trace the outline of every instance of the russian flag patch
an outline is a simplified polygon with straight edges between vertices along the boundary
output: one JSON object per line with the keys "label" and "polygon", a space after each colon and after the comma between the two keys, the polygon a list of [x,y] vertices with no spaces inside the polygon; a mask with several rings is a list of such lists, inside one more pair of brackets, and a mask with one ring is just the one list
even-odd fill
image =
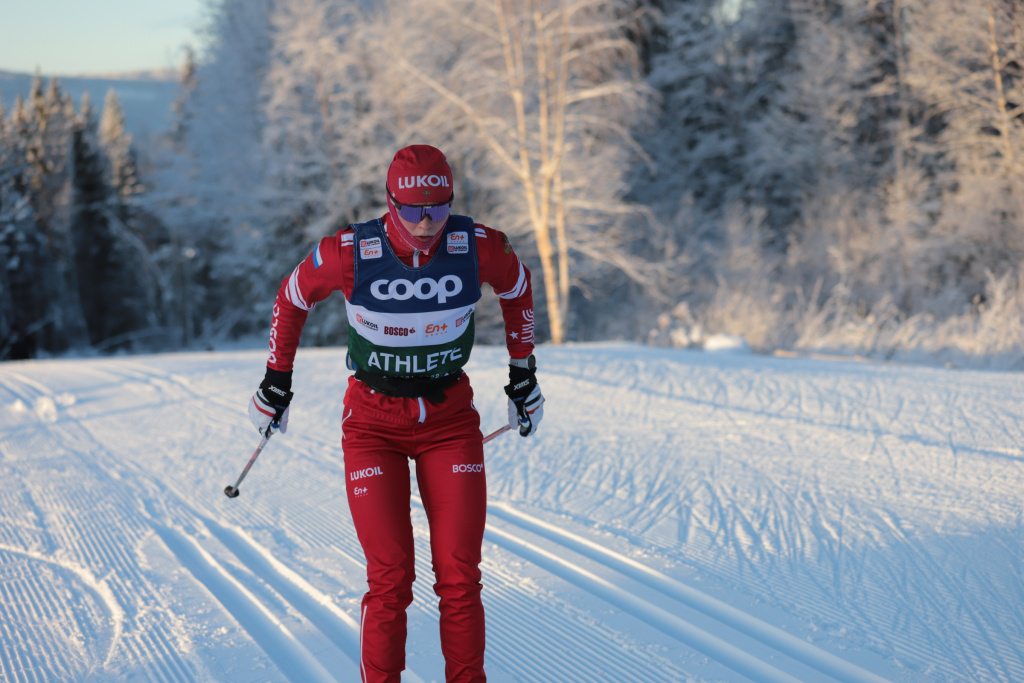
{"label": "russian flag patch", "polygon": [[313,259],[314,269],[319,268],[323,263],[322,257],[319,244],[312,255]]}

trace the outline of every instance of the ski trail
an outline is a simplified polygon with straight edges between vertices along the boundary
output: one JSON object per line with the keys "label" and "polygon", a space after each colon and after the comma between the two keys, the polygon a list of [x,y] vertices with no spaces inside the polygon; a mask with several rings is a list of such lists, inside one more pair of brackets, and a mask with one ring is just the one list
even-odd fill
{"label": "ski trail", "polygon": [[488,513],[577,552],[687,605],[759,641],[840,681],[851,683],[885,683],[885,679],[810,644],[793,635],[639,563],[588,540],[518,511],[503,503],[491,503],[488,509]]}
{"label": "ski trail", "polygon": [[[222,525],[211,519],[197,515],[196,519],[201,521],[213,535],[239,559],[249,571],[264,581],[299,612],[358,667],[360,656],[359,623],[338,606],[326,595],[314,587],[297,573],[275,558],[271,552],[240,530]],[[406,683],[424,683],[423,679],[408,667],[402,674]]]}
{"label": "ski trail", "polygon": [[329,598],[292,570],[275,558],[269,551],[239,529],[226,527],[206,517],[204,523],[214,536],[237,557],[254,574],[266,582],[288,602],[297,609],[355,663],[359,663],[359,623],[336,605]]}
{"label": "ski trail", "polygon": [[126,616],[124,611],[106,582],[96,578],[91,571],[73,562],[51,558],[39,553],[15,547],[0,543],[0,550],[25,556],[37,561],[47,563],[72,574],[90,591],[95,595],[108,612],[109,621],[112,625],[112,632],[105,657],[103,661],[103,666],[107,666],[110,662],[122,636]]}
{"label": "ski trail", "polygon": [[[156,521],[153,512],[154,499],[143,498],[143,507],[148,509],[146,528],[152,529],[188,572],[209,590],[290,681],[316,683],[335,680],[264,603],[233,578],[214,558],[185,533]],[[134,489],[148,491],[166,504],[169,488],[131,460],[120,460],[77,418],[58,410],[46,387],[38,382],[22,380],[21,400],[35,406],[33,412],[38,422],[51,425],[50,435],[69,447],[72,443],[89,444],[85,451],[94,455],[82,465],[101,481],[104,475],[115,480],[134,480]],[[106,567],[117,579],[106,604],[119,608],[121,602],[139,611],[123,582],[130,577],[133,583],[145,583],[133,561],[126,553],[121,538],[129,528],[118,523],[123,513],[132,514],[139,512],[133,505],[129,511],[121,495],[107,497],[117,514],[111,526],[82,527],[76,514],[68,514],[61,533],[91,567]],[[126,377],[138,383],[129,391],[122,391],[118,412],[125,413],[140,409],[136,402],[163,405],[196,398],[184,384],[154,372],[138,372],[120,368],[102,375],[106,377]],[[153,680],[178,681],[195,679],[181,670],[176,659],[148,663]],[[44,494],[55,501],[45,506],[51,509],[87,509],[88,500],[80,490],[72,489],[55,495],[49,491]],[[168,635],[155,624],[152,631],[135,636],[146,641],[150,652],[163,651]],[[104,667],[109,664],[114,647],[121,640],[118,636],[111,644]],[[119,635],[126,617],[121,609],[116,621]],[[185,497],[174,491],[172,496],[190,510]],[[135,653],[137,648],[131,643],[124,643],[125,652]],[[88,492],[107,484],[89,483]],[[193,511],[185,514],[194,523],[198,518]],[[121,384],[115,378],[108,386],[115,387]]]}
{"label": "ski trail", "polygon": [[[201,537],[206,531],[233,554],[250,574],[268,586],[282,599],[297,610],[313,627],[350,660],[353,671],[357,671],[360,659],[359,623],[338,606],[327,596],[274,556],[272,552],[237,527],[220,523],[194,510],[180,493],[164,483],[152,482],[163,493],[162,500],[174,499],[179,516],[195,527]],[[203,576],[197,574],[195,557],[189,563],[167,542],[166,533],[174,533],[169,526],[154,521],[153,525],[157,532],[193,575],[210,590],[290,680],[305,683],[309,679],[300,671],[293,672],[292,661],[297,657],[304,666],[307,658],[312,658],[317,668],[326,671],[323,666],[273,614],[273,610],[226,572],[220,563],[183,532],[177,532],[180,542],[187,540],[204,555],[201,559],[233,583],[225,589],[222,581],[213,588]],[[265,614],[285,636],[284,640],[267,638],[268,628],[264,622],[255,632],[248,617],[254,608]],[[426,683],[412,670],[408,668],[402,673],[407,683]],[[287,657],[283,658],[270,648],[283,649]],[[153,518],[156,512],[151,509],[148,514]]]}
{"label": "ski trail", "polygon": [[[64,680],[86,676],[108,665],[121,641],[125,615],[109,587],[86,568],[74,562],[0,543],[0,632],[5,642],[0,651],[0,681],[37,681],[37,676],[43,676],[48,680]],[[69,632],[57,625],[69,618],[76,624]],[[72,590],[80,596],[74,601],[66,599]],[[34,641],[34,647],[25,647]]]}
{"label": "ski trail", "polygon": [[[693,675],[679,666],[679,662],[664,657],[665,652],[650,642],[625,637],[619,625],[597,618],[554,593],[538,589],[535,583],[505,557],[495,557],[485,549],[484,565],[485,585],[484,599],[488,610],[487,633],[487,660],[493,671],[499,671],[510,678],[498,678],[519,683],[550,683],[554,681],[614,681],[618,683],[648,683],[652,681],[693,681]],[[416,580],[413,587],[416,605],[428,613],[430,621],[436,624],[438,616],[435,596],[429,581]],[[428,538],[420,536],[417,540],[417,577],[433,576]],[[414,494],[415,514],[423,516],[414,523],[417,529],[425,528],[426,521],[420,498]],[[530,657],[523,657],[522,652],[530,652]]]}
{"label": "ski trail", "polygon": [[336,680],[263,603],[225,570],[220,563],[194,540],[178,530],[155,524],[154,530],[189,572],[210,591],[213,596],[234,616],[241,628],[251,635],[287,678],[294,683],[336,683]]}
{"label": "ski trail", "polygon": [[[162,492],[162,500],[175,499],[178,513],[194,526],[201,537],[206,531],[232,553],[252,575],[267,585],[282,599],[297,610],[313,627],[350,660],[354,671],[358,669],[360,658],[359,623],[319,590],[292,569],[275,557],[273,553],[239,528],[232,525],[223,524],[195,510],[179,492],[165,483],[151,482]],[[250,601],[272,616],[272,609],[238,584]],[[408,668],[402,673],[407,683],[426,683],[412,669]],[[231,604],[224,602],[219,594],[211,589],[222,603],[251,634],[248,623],[239,618]],[[257,643],[281,666],[257,635],[252,634]],[[308,650],[296,638],[294,645],[307,654]],[[154,521],[156,531],[169,528]],[[275,618],[275,623],[288,634],[288,629]],[[282,668],[282,673],[291,678],[288,670]],[[150,517],[156,513],[150,509]]]}
{"label": "ski trail", "polygon": [[[25,424],[15,411],[14,440],[13,448],[2,442],[2,451],[23,461],[31,458],[37,469],[18,483],[22,492],[16,504],[0,509],[0,518],[17,519],[20,510],[28,510],[34,521],[45,525],[46,535],[22,544],[8,543],[10,549],[44,558],[75,573],[92,592],[101,591],[116,635],[102,660],[97,660],[92,670],[125,670],[135,665],[152,681],[176,682],[193,681],[198,667],[181,649],[159,613],[146,605],[159,603],[158,591],[140,567],[132,551],[149,530],[136,517],[135,499],[121,484],[123,470],[116,456],[97,440],[72,412],[78,404],[73,393],[54,393],[43,383],[12,372],[4,377],[3,388],[15,397],[15,405],[38,406],[20,416],[31,420]],[[41,591],[37,604],[54,603],[56,610],[82,610],[66,587],[51,586]],[[60,658],[61,641],[48,638],[37,643],[30,658],[44,669],[48,658]],[[4,650],[18,648],[19,636],[0,638]],[[102,525],[89,524],[89,517],[101,508],[105,521]],[[78,675],[52,676],[43,674],[45,679],[78,679]],[[95,617],[78,623],[95,625],[105,621]],[[33,571],[32,585],[46,579]],[[110,373],[84,373],[90,379]],[[88,637],[75,647],[88,645]],[[70,379],[81,380],[83,375],[75,375]],[[43,554],[32,548],[47,549]]]}
{"label": "ski trail", "polygon": [[548,571],[591,593],[714,659],[725,666],[755,681],[763,681],[767,683],[800,683],[798,679],[778,669],[713,635],[640,598],[579,566],[492,526],[488,526],[485,532],[485,538],[544,568]]}

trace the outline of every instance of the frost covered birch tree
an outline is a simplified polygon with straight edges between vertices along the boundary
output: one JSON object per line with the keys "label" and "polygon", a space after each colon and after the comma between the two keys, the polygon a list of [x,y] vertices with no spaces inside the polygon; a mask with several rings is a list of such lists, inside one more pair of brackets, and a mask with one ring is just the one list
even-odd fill
{"label": "frost covered birch tree", "polygon": [[[388,54],[406,73],[404,88],[392,94],[413,116],[410,129],[448,144],[462,160],[465,183],[480,198],[502,230],[532,235],[543,276],[546,309],[552,342],[561,344],[566,338],[571,286],[605,266],[653,289],[658,268],[644,269],[634,250],[637,224],[644,220],[641,212],[624,200],[631,156],[638,152],[630,128],[643,119],[651,95],[640,75],[637,44],[630,39],[630,32],[641,28],[642,18],[630,3],[598,0],[458,1],[408,0],[393,3],[386,33]],[[423,36],[446,36],[445,40],[423,40]],[[421,18],[415,22],[405,21],[409,15]]]}
{"label": "frost covered birch tree", "polygon": [[942,214],[936,221],[936,232],[929,263],[935,277],[980,292],[988,270],[999,273],[1018,266],[1024,256],[1024,38],[1024,6],[1013,0],[927,0],[907,6],[909,53],[914,88],[927,102],[942,155],[936,167],[941,183]]}

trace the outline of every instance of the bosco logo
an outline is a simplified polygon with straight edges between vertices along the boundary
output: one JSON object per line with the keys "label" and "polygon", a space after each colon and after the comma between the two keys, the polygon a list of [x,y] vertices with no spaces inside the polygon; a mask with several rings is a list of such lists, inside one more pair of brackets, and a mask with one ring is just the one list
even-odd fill
{"label": "bosco logo", "polygon": [[414,283],[404,279],[399,279],[390,281],[383,279],[374,281],[371,286],[371,294],[379,300],[388,300],[392,299],[402,301],[415,297],[421,300],[437,298],[440,303],[445,303],[449,297],[455,296],[462,291],[463,285],[461,279],[453,275],[447,275],[436,281],[431,278],[421,278]]}

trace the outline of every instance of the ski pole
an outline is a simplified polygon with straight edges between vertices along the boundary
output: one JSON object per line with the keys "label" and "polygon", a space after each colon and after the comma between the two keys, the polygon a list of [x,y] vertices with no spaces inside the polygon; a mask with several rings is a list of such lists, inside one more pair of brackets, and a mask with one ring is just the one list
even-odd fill
{"label": "ski pole", "polygon": [[225,495],[230,498],[237,498],[240,492],[238,487],[247,474],[268,441],[271,435],[275,432],[278,427],[277,423],[272,423],[267,429],[262,439],[252,455],[244,469],[238,478],[234,486],[228,485],[224,490]]}
{"label": "ski pole", "polygon": [[485,444],[501,434],[511,429],[510,425],[507,424],[488,435],[483,438],[483,442]]}

